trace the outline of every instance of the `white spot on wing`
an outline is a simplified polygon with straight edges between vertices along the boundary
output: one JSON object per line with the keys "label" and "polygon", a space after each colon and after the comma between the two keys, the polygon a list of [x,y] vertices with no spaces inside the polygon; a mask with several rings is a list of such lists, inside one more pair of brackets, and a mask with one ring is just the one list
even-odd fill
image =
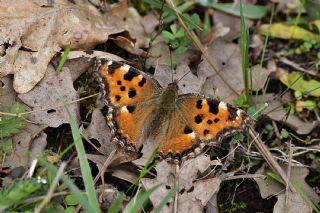
{"label": "white spot on wing", "polygon": [[121,112],[128,112],[127,106],[123,106],[122,108],[121,106]]}
{"label": "white spot on wing", "polygon": [[227,104],[225,102],[221,101],[219,104],[219,108],[221,108],[225,110],[227,110]]}
{"label": "white spot on wing", "polygon": [[130,67],[129,65],[123,65],[121,68],[122,70],[127,71],[131,68]]}
{"label": "white spot on wing", "polygon": [[237,113],[238,116],[241,116],[241,110],[238,109],[236,113]]}
{"label": "white spot on wing", "polygon": [[108,61],[107,65],[109,66],[112,65],[113,61]]}
{"label": "white spot on wing", "polygon": [[193,139],[197,136],[196,135],[194,132],[192,132],[188,134],[189,137]]}

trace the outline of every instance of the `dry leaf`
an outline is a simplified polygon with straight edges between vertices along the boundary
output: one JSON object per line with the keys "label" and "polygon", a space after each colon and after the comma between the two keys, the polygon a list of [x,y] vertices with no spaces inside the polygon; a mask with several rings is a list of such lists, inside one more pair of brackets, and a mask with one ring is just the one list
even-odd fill
{"label": "dry leaf", "polygon": [[3,165],[6,166],[15,168],[20,166],[27,167],[29,162],[30,151],[30,147],[32,140],[34,140],[40,132],[41,132],[48,126],[44,125],[38,125],[30,123],[28,123],[29,124],[17,134],[13,136],[14,149],[11,155],[7,156],[6,160]]}
{"label": "dry leaf", "polygon": [[199,93],[200,90],[203,83],[203,81],[193,74],[188,66],[182,64],[177,66],[176,70],[171,70],[171,68],[167,66],[163,65],[158,65],[154,75],[153,77],[159,82],[161,86],[165,88],[166,87],[171,83],[172,83],[172,79],[175,80],[180,80],[178,81],[179,93],[181,94],[194,93]]}
{"label": "dry leaf", "polygon": [[95,109],[92,114],[92,117],[91,122],[87,130],[88,132],[88,138],[91,139],[95,139],[99,142],[100,146],[97,150],[102,154],[106,156],[109,156],[112,151],[116,148],[115,144],[111,141],[111,132],[107,124],[106,119],[99,109]]}
{"label": "dry leaf", "polygon": [[285,194],[281,194],[277,196],[278,200],[274,207],[274,209],[273,213],[284,213],[288,212],[293,213],[302,213],[300,212],[307,213],[311,213],[313,212],[312,209],[301,196],[297,193],[289,193],[288,202],[286,207],[286,196]]}
{"label": "dry leaf", "polygon": [[[218,38],[209,45],[207,49],[207,53],[211,59],[212,63],[220,74],[228,83],[234,90],[240,94],[244,87],[241,67],[241,63],[240,50],[239,46],[233,43],[229,43],[220,38]],[[198,75],[200,79],[205,81],[202,91],[205,95],[216,95],[222,99],[226,101],[230,101],[237,97],[237,96],[221,79],[212,68],[206,60],[202,60],[204,61],[199,64],[198,71]]]}
{"label": "dry leaf", "polygon": [[[222,37],[224,38],[224,39],[228,41],[231,41],[239,37],[240,35],[240,29],[241,23],[240,25],[241,20],[240,17],[235,16],[227,14],[223,12],[216,10],[215,10],[213,14],[213,21],[215,25],[219,23],[220,23],[224,26],[222,27],[227,27],[230,29],[228,33]],[[245,21],[247,29],[253,25],[253,22],[249,20],[247,20]]]}
{"label": "dry leaf", "polygon": [[[92,48],[97,44],[105,42],[109,35],[123,31],[119,24],[120,20],[108,22],[107,16],[100,16],[97,11],[95,13],[87,7],[76,5],[66,0],[55,1],[49,6],[43,6],[42,1],[32,0],[23,2],[15,0],[8,2],[2,2],[0,9],[1,16],[6,18],[0,19],[0,44],[3,54],[1,54],[0,61],[0,78],[9,74],[14,74],[14,88],[19,93],[24,93],[29,91],[43,78],[48,64],[52,57],[62,48],[66,48],[70,42],[73,49],[88,49]],[[18,50],[23,47],[26,51]]]}
{"label": "dry leaf", "polygon": [[[47,70],[44,78],[34,89],[29,92],[18,96],[24,103],[31,107],[34,112],[30,114],[29,119],[34,122],[40,124],[45,124],[51,127],[57,127],[65,123],[69,123],[68,117],[62,104],[65,104],[77,100],[79,96],[78,92],[74,89],[72,80],[70,72],[67,68],[63,68],[61,72],[57,74],[52,66],[49,66]],[[79,111],[79,102],[75,102],[75,103],[68,105],[68,107],[73,117],[78,122],[80,118]]]}
{"label": "dry leaf", "polygon": [[270,34],[270,36],[283,39],[292,39],[303,40],[305,36],[307,36],[312,39],[316,41],[320,41],[320,37],[317,35],[313,33],[298,26],[290,25],[282,23],[274,23],[270,26],[269,24],[264,24],[260,26],[259,30],[259,34],[266,35]]}
{"label": "dry leaf", "polygon": [[[184,212],[187,208],[189,212],[202,212],[204,207],[213,195],[218,192],[221,181],[219,178],[197,179],[199,173],[203,173],[211,164],[210,158],[204,155],[201,155],[196,158],[185,161],[181,167],[178,174],[175,174],[176,165],[172,164],[168,164],[167,162],[163,161],[156,165],[157,175],[155,179],[149,179],[145,178],[141,181],[143,185],[146,189],[150,189],[152,187],[157,184],[163,184],[152,194],[151,194],[150,198],[154,206],[158,206],[163,199],[167,194],[171,188],[175,187],[175,181],[177,180],[179,185],[178,194],[178,212]],[[173,197],[169,201],[169,205],[166,205],[162,210],[162,212],[172,212],[173,204]]]}
{"label": "dry leaf", "polygon": [[[294,115],[288,115],[288,110],[282,107],[284,103],[277,99],[273,100],[275,96],[274,94],[268,94],[264,96],[256,96],[252,97],[253,105],[255,105],[256,109],[260,109],[264,108],[264,109],[261,114],[265,114],[272,119],[276,121],[282,122],[295,131],[299,134],[308,134],[312,131],[315,126],[315,123],[307,122],[302,121],[301,119]],[[269,103],[267,107],[265,107],[265,103]]]}
{"label": "dry leaf", "polygon": [[[259,187],[260,193],[262,198],[266,198],[273,195],[283,194],[285,190],[285,186],[282,184],[276,181],[267,175],[267,172],[264,164],[259,170],[257,170],[256,174],[262,174],[266,176],[267,177],[266,179],[256,178],[255,179]],[[290,176],[291,180],[292,181],[298,183],[309,198],[316,202],[316,203],[320,201],[320,198],[313,190],[305,181],[305,179],[309,173],[309,171],[307,168],[299,167],[294,167],[293,165]],[[287,167],[282,166],[285,171]]]}
{"label": "dry leaf", "polygon": [[252,86],[251,87],[253,91],[257,91],[263,88],[264,88],[266,82],[271,72],[274,71],[274,70],[262,68],[261,67],[260,65],[254,65],[251,69],[252,82]]}
{"label": "dry leaf", "polygon": [[47,145],[47,134],[43,132],[41,132],[39,136],[38,136],[31,142],[31,146],[30,150],[32,154],[31,155],[29,161],[31,163],[33,159],[37,157],[42,156],[44,152]]}
{"label": "dry leaf", "polygon": [[6,106],[12,106],[16,100],[16,93],[13,88],[13,81],[12,76],[7,76],[0,79],[1,88],[0,86],[0,105],[1,107]]}

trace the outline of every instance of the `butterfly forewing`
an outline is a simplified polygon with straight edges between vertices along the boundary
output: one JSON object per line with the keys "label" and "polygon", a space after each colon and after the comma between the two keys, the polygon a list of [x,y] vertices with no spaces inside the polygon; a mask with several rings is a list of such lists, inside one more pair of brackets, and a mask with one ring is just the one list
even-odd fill
{"label": "butterfly forewing", "polygon": [[158,83],[147,75],[138,70],[133,68],[128,65],[108,60],[98,60],[96,63],[96,67],[98,74],[98,78],[103,95],[109,108],[108,119],[108,123],[114,136],[114,140],[122,145],[134,150],[137,150],[142,142],[143,138],[143,131],[150,121],[152,112],[155,105],[154,102],[160,94],[161,88]]}

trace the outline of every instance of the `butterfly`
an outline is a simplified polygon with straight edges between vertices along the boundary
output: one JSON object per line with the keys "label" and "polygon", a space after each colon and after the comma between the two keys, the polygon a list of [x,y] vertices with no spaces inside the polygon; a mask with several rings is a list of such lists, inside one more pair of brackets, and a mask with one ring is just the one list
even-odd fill
{"label": "butterfly", "polygon": [[243,132],[252,122],[252,118],[246,114],[243,110],[235,108],[227,103],[215,99],[193,94],[187,94],[179,95],[178,90],[177,81],[172,82],[165,89],[151,76],[126,64],[121,63],[106,59],[97,59],[95,63],[95,70],[102,93],[102,97],[105,103],[108,107],[107,121],[113,136],[113,141],[120,145],[128,150],[138,152],[146,140],[151,137],[158,148],[158,157],[171,161],[178,162],[185,158],[194,157],[200,153],[205,145],[213,146],[218,144],[222,139],[233,135],[238,132]]}

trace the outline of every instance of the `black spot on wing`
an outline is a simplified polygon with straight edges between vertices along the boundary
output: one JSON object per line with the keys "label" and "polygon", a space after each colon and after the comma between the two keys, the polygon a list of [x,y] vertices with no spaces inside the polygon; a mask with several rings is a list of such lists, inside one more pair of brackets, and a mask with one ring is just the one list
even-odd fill
{"label": "black spot on wing", "polygon": [[221,120],[219,118],[215,118],[214,121],[216,123],[217,123]]}
{"label": "black spot on wing", "polygon": [[199,124],[202,122],[203,118],[202,119],[203,115],[198,114],[200,115],[195,116],[195,121],[198,125]]}
{"label": "black spot on wing", "polygon": [[210,131],[206,129],[203,131],[204,136],[207,136],[205,135],[209,134]]}
{"label": "black spot on wing", "polygon": [[121,91],[125,91],[126,87],[125,89],[125,86],[121,86],[120,89]]}
{"label": "black spot on wing", "polygon": [[116,62],[112,62],[112,64],[110,65],[108,65],[108,71],[111,75],[112,74],[114,73],[116,69],[120,68],[122,65]]}
{"label": "black spot on wing", "polygon": [[129,113],[133,113],[136,107],[132,105],[128,106],[127,105],[127,109]]}
{"label": "black spot on wing", "polygon": [[120,95],[116,95],[115,97],[116,101],[120,101],[121,97]]}
{"label": "black spot on wing", "polygon": [[130,90],[128,93],[129,98],[132,98],[136,96],[136,90],[132,89],[134,90]]}
{"label": "black spot on wing", "polygon": [[212,124],[212,120],[208,119],[207,122],[207,124],[211,125]]}
{"label": "black spot on wing", "polygon": [[228,120],[231,121],[235,120],[237,116],[237,112],[236,114],[237,109],[233,108],[232,106],[228,104],[227,107],[229,113]]}
{"label": "black spot on wing", "polygon": [[213,114],[218,114],[219,110],[219,106],[218,108],[220,102],[216,100],[210,99],[208,99],[207,102],[209,106],[209,112]]}
{"label": "black spot on wing", "polygon": [[117,85],[122,85],[122,83],[119,79],[117,82]]}
{"label": "black spot on wing", "polygon": [[139,75],[139,73],[137,71],[130,67],[128,71],[124,76],[124,80],[130,81],[135,77]]}
{"label": "black spot on wing", "polygon": [[193,132],[191,128],[188,126],[187,125],[184,129],[184,134],[189,134]]}
{"label": "black spot on wing", "polygon": [[146,82],[146,80],[147,79],[143,78],[142,79],[138,84],[138,86],[143,87]]}
{"label": "black spot on wing", "polygon": [[199,109],[203,108],[202,107],[202,100],[201,99],[197,101],[196,107]]}

